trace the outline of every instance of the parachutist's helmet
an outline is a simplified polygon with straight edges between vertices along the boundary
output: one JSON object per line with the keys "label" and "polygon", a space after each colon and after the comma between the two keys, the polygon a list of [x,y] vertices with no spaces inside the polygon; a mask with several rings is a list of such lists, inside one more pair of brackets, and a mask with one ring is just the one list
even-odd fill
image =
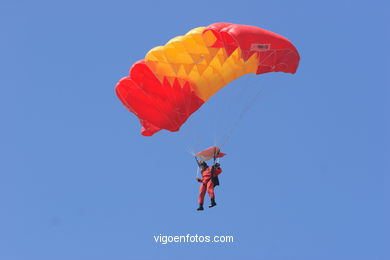
{"label": "parachutist's helmet", "polygon": [[204,161],[203,160],[200,164],[201,167],[207,168],[208,166],[206,162]]}

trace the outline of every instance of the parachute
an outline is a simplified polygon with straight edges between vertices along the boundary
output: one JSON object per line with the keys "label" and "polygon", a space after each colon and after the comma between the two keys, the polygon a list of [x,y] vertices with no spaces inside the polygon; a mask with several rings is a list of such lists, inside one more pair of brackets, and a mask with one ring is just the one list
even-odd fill
{"label": "parachute", "polygon": [[145,59],[138,61],[131,67],[129,76],[123,78],[116,84],[116,94],[126,108],[138,117],[142,126],[141,135],[150,136],[163,129],[174,132],[179,130],[186,120],[216,93],[230,82],[248,73],[261,74],[271,72],[295,73],[299,64],[299,53],[292,43],[287,39],[275,33],[254,26],[225,23],[216,23],[205,27],[200,27],[190,30],[187,34],[173,38],[166,45],[153,48],[146,54]]}

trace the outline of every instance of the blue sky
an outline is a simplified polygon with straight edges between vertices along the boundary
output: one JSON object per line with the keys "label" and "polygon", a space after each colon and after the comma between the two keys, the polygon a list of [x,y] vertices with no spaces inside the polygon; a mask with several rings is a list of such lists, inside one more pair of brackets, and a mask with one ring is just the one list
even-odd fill
{"label": "blue sky", "polygon": [[[173,259],[217,259],[318,260],[327,259],[379,260],[390,259],[389,245],[389,176],[389,60],[389,4],[384,1],[173,1],[16,1],[1,0],[0,5],[0,84],[1,90],[0,101],[0,256],[0,260]],[[208,25],[217,21],[255,25],[278,33],[290,39],[301,53],[301,63],[296,75],[276,73],[259,76],[249,75],[234,82],[213,99],[178,133],[162,132],[151,138],[140,136],[138,119],[124,109],[114,93],[115,82],[127,74],[132,63],[143,58],[148,50],[195,27]],[[234,101],[236,91],[246,87],[248,97],[261,91],[255,103],[242,119],[224,149],[229,155],[221,161],[225,172],[220,177],[222,185],[216,189],[218,207],[202,212],[196,212],[198,185],[194,180],[196,168],[187,148],[194,145],[190,132],[203,136],[199,148],[222,140],[219,134],[215,140],[215,122],[231,123],[244,106]],[[231,244],[176,244],[162,245],[154,242],[153,235],[233,235],[236,241]],[[215,112],[219,102],[230,100],[233,105]]]}

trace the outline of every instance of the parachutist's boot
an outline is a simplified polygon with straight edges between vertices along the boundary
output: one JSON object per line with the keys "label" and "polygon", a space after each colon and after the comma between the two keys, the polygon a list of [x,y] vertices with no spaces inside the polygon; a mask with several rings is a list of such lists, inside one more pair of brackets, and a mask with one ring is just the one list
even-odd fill
{"label": "parachutist's boot", "polygon": [[210,203],[209,208],[211,208],[217,205],[215,201],[215,198],[211,198],[211,205]]}
{"label": "parachutist's boot", "polygon": [[199,211],[204,210],[203,205],[204,204],[199,204],[199,208],[196,209]]}

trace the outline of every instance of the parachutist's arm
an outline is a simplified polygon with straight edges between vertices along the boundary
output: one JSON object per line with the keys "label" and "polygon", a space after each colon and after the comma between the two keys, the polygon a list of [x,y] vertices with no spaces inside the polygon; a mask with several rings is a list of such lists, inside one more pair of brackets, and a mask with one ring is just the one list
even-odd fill
{"label": "parachutist's arm", "polygon": [[221,170],[219,163],[218,166],[219,167],[213,166],[213,177],[214,175],[217,176],[221,173],[222,173],[222,168]]}
{"label": "parachutist's arm", "polygon": [[202,179],[201,179],[197,177],[196,176],[196,180],[199,182],[202,182]]}
{"label": "parachutist's arm", "polygon": [[196,161],[198,166],[200,166],[201,165],[196,155],[195,157],[194,157]]}

